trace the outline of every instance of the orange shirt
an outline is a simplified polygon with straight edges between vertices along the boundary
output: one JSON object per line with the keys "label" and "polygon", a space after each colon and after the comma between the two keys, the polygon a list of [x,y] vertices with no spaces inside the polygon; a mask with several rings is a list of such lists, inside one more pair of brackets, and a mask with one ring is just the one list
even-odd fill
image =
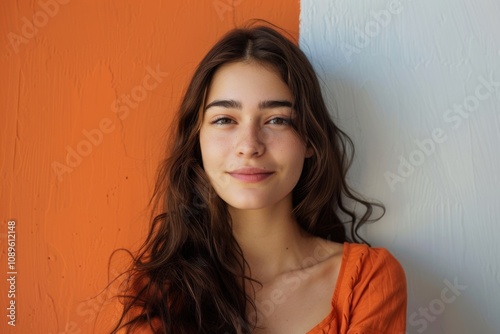
{"label": "orange shirt", "polygon": [[332,310],[329,316],[306,334],[396,334],[405,333],[407,295],[405,274],[399,262],[384,248],[371,248],[365,245],[345,243],[341,266],[332,301]]}

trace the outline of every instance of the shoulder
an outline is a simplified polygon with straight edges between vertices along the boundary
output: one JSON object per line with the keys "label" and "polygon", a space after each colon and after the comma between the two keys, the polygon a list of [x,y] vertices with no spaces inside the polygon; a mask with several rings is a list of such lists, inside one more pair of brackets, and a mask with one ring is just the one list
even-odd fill
{"label": "shoulder", "polygon": [[351,303],[361,302],[367,298],[373,300],[375,298],[381,301],[391,299],[401,299],[401,303],[406,301],[406,278],[404,270],[398,260],[385,248],[374,248],[361,244],[344,243],[344,250],[338,284],[339,285],[338,298],[339,302],[347,297],[352,298]]}
{"label": "shoulder", "polygon": [[343,260],[346,270],[356,272],[363,276],[370,275],[395,275],[401,278],[405,276],[403,268],[397,259],[385,248],[374,248],[364,244],[345,243],[344,246]]}
{"label": "shoulder", "polygon": [[363,244],[345,243],[341,246],[333,243],[329,244],[333,257],[337,257],[341,249],[341,262],[332,302],[332,314],[316,327],[312,333],[404,333],[406,324],[406,306],[407,298],[405,273],[398,260],[385,248],[373,248]]}
{"label": "shoulder", "polygon": [[344,252],[338,292],[335,302],[341,319],[349,319],[349,323],[342,326],[348,325],[351,330],[355,329],[369,333],[375,332],[380,333],[404,333],[406,318],[407,290],[405,273],[399,261],[385,248],[373,248],[365,245],[346,243],[344,247]]}

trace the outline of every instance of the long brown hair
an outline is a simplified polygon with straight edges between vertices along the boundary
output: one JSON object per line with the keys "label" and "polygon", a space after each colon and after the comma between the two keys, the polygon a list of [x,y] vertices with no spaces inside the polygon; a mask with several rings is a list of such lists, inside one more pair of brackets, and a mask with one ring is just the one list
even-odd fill
{"label": "long brown hair", "polygon": [[[247,28],[234,29],[219,40],[201,61],[194,74],[179,108],[169,155],[160,166],[152,201],[153,208],[152,223],[147,238],[134,259],[127,276],[127,291],[122,295],[123,313],[113,332],[123,329],[130,333],[148,328],[155,333],[250,333],[253,329],[246,319],[248,307],[255,307],[251,297],[245,293],[245,269],[247,265],[241,250],[232,233],[231,220],[225,204],[212,187],[203,169],[199,140],[199,129],[202,121],[205,94],[216,71],[224,64],[241,61],[254,61],[276,69],[293,94],[297,117],[294,121],[295,130],[314,151],[313,157],[305,159],[302,175],[293,191],[293,212],[296,220],[304,230],[313,235],[338,242],[364,242],[357,233],[360,226],[370,219],[374,206],[383,206],[364,200],[349,188],[345,178],[354,152],[352,140],[333,123],[323,99],[319,83],[312,66],[302,51],[289,39],[275,29],[264,24]],[[351,203],[361,204],[365,209],[362,214],[356,214]]]}

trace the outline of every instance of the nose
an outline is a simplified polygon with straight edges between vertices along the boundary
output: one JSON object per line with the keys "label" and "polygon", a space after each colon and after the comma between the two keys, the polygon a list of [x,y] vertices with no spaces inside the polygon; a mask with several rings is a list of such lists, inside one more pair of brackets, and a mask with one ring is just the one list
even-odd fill
{"label": "nose", "polygon": [[247,125],[240,125],[240,131],[237,142],[236,151],[237,155],[241,157],[246,157],[248,158],[261,156],[265,151],[265,145],[263,139],[263,133],[258,124],[249,124]]}

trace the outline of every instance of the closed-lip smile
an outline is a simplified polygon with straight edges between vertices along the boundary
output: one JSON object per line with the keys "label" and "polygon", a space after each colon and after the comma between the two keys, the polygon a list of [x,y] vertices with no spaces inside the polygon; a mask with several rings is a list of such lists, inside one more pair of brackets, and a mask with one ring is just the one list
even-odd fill
{"label": "closed-lip smile", "polygon": [[228,172],[228,174],[237,179],[243,182],[251,183],[255,182],[259,182],[264,180],[271,176],[275,172],[259,168],[251,167],[245,167],[239,169],[233,170]]}

